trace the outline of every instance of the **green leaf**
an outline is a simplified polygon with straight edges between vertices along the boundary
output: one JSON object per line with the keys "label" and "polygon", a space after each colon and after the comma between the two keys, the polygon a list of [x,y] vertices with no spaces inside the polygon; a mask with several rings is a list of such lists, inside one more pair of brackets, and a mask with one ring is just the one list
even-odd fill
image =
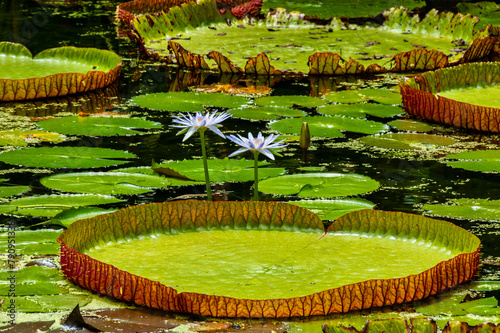
{"label": "green leaf", "polygon": [[16,230],[14,235],[10,235],[6,232],[0,234],[0,249],[3,253],[7,253],[8,247],[8,239],[15,239],[15,245],[16,254],[31,255],[57,255],[60,247],[56,240],[59,236],[62,230],[56,230],[44,229],[42,230],[21,230],[23,231]]}
{"label": "green leaf", "polygon": [[273,120],[278,119],[284,117],[302,117],[308,115],[303,111],[286,107],[264,106],[260,107],[249,107],[237,109],[231,109],[227,111],[232,115],[233,118],[238,118],[256,120]]}
{"label": "green leaf", "polygon": [[87,147],[33,147],[20,150],[10,151],[0,154],[0,161],[11,164],[31,167],[48,168],[70,168],[74,169],[81,168],[97,168],[124,164],[129,162],[123,159],[135,158],[134,154],[123,151],[105,148]]}
{"label": "green leaf", "polygon": [[455,143],[455,140],[451,138],[442,136],[426,134],[400,133],[390,133],[378,135],[363,137],[358,140],[367,145],[383,148],[393,149],[416,150],[427,149],[450,145]]}
{"label": "green leaf", "polygon": [[318,108],[318,112],[325,115],[336,116],[357,117],[361,118],[366,116],[366,114],[373,116],[383,118],[396,116],[401,115],[405,110],[397,106],[380,104],[370,103],[358,103],[356,104],[331,104]]}
{"label": "green leaf", "polygon": [[394,120],[388,123],[388,125],[395,128],[399,130],[415,132],[429,132],[431,131],[436,127],[429,124],[419,121],[404,119],[397,119],[399,120]]}
{"label": "green leaf", "polygon": [[57,224],[62,226],[67,227],[72,223],[78,220],[93,217],[98,215],[110,213],[116,211],[116,209],[106,209],[95,207],[80,207],[76,208],[72,208],[65,210],[58,214],[54,216],[52,220],[46,222],[52,224]]}
{"label": "green leaf", "polygon": [[[22,297],[15,297],[16,310],[22,313],[32,313],[43,312],[41,313],[60,311],[67,311],[72,309],[77,305],[84,306],[90,302],[91,298],[86,295],[76,295],[65,294],[61,295],[40,295],[29,297],[24,296]],[[10,304],[11,298],[5,298],[5,304]],[[0,311],[5,311],[5,307],[1,307]]]}
{"label": "green leaf", "polygon": [[30,143],[37,143],[41,141],[52,142],[61,142],[65,140],[65,136],[61,135],[57,133],[52,133],[44,131],[34,130],[21,130],[17,129],[13,130],[0,131],[0,146],[8,146],[6,145],[14,146],[26,146]]}
{"label": "green leaf", "polygon": [[455,167],[473,171],[490,172],[500,172],[500,150],[478,150],[474,151],[471,151],[448,155],[444,158],[448,160],[456,159],[460,161],[446,161],[445,164]]}
{"label": "green leaf", "polygon": [[[5,198],[21,194],[26,192],[30,190],[30,186],[0,186],[0,198]],[[4,181],[0,180],[0,184]]]}
{"label": "green leaf", "polygon": [[149,175],[137,173],[111,172],[84,172],[80,173],[70,173],[58,174],[42,178],[40,181],[42,185],[52,189],[68,192],[82,193],[107,194],[111,195],[126,194],[139,194],[148,192],[154,189],[169,186],[172,182],[168,179],[155,175]]}
{"label": "green leaf", "polygon": [[309,210],[313,212],[317,215],[323,220],[335,220],[341,216],[353,211],[364,209],[370,209],[374,208],[375,204],[369,201],[361,199],[347,199],[343,200],[311,200],[289,201],[288,203],[300,206]]}
{"label": "green leaf", "polygon": [[492,220],[496,221],[500,220],[500,200],[478,199],[473,199],[465,198],[463,199],[455,199],[451,200],[446,204],[425,204],[422,208],[425,212],[433,215],[475,220]]}
{"label": "green leaf", "polygon": [[111,196],[97,195],[45,195],[19,198],[9,202],[9,203],[0,205],[0,212],[22,215],[46,217],[52,217],[68,209],[84,206],[107,204],[120,202],[124,201]]}
{"label": "green leaf", "polygon": [[388,129],[388,126],[378,122],[365,120],[335,116],[313,116],[310,117],[282,119],[270,124],[270,128],[281,133],[300,134],[300,130],[303,122],[307,120],[310,131],[311,137],[344,137],[340,130],[366,134],[374,134]]}
{"label": "green leaf", "polygon": [[270,106],[279,107],[292,107],[294,106],[307,107],[311,108],[321,106],[326,104],[326,101],[322,99],[314,97],[297,95],[286,95],[282,96],[267,96],[254,99],[254,103],[258,105],[263,106],[272,107]]}
{"label": "green leaf", "polygon": [[259,190],[266,193],[285,195],[296,195],[300,197],[338,197],[354,195],[370,192],[376,190],[380,185],[377,181],[365,176],[354,174],[326,173],[308,173],[304,174],[299,174],[287,175],[274,178],[270,178],[259,182]]}
{"label": "green leaf", "polygon": [[360,92],[362,90],[355,89],[351,89],[353,90],[345,90],[333,91],[325,95],[323,97],[329,101],[337,103],[358,103],[362,101],[362,96]]}
{"label": "green leaf", "polygon": [[209,106],[229,108],[236,108],[241,107],[249,103],[250,99],[240,96],[235,96],[219,93],[182,92],[170,92],[166,93],[156,93],[144,95],[140,95],[132,98],[132,102],[140,107],[165,111],[175,111],[188,112],[203,111],[203,106]]}
{"label": "green leaf", "polygon": [[37,122],[37,126],[49,131],[52,131],[65,134],[95,136],[112,136],[117,135],[121,136],[139,134],[144,133],[133,129],[151,129],[162,128],[161,124],[139,118],[109,117],[91,117],[70,116],[68,117],[50,119]]}

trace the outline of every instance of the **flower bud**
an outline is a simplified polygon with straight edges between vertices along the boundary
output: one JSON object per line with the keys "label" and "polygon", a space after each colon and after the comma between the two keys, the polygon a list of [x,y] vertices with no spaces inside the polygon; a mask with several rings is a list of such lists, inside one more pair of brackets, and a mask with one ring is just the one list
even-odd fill
{"label": "flower bud", "polygon": [[299,146],[303,149],[308,149],[310,146],[310,133],[309,129],[308,124],[307,122],[303,122],[300,134],[299,141]]}

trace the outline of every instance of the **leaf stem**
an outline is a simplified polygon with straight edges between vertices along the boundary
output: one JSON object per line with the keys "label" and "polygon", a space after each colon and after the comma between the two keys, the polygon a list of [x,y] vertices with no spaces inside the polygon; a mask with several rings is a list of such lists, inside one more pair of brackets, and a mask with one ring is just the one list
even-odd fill
{"label": "leaf stem", "polygon": [[258,177],[258,157],[259,153],[258,149],[253,151],[254,155],[254,196],[253,200],[255,201],[259,201],[258,182],[259,178]]}
{"label": "leaf stem", "polygon": [[205,138],[204,136],[205,128],[200,128],[199,133],[200,131],[201,144],[203,161],[205,178],[206,185],[207,197],[208,201],[212,201],[212,197],[211,190],[209,175],[208,168],[207,157],[205,143]]}

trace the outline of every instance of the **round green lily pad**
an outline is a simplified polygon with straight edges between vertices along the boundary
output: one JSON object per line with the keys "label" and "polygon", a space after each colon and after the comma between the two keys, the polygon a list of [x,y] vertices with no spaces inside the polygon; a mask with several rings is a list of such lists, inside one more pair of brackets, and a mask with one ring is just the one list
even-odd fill
{"label": "round green lily pad", "polygon": [[42,178],[40,181],[42,185],[52,189],[68,192],[83,193],[104,194],[114,195],[121,194],[139,194],[148,192],[156,188],[166,187],[170,185],[170,181],[166,178],[155,175],[149,175],[137,173],[111,172],[84,172],[82,173],[70,173],[58,174]]}
{"label": "round green lily pad", "polygon": [[366,134],[375,134],[388,129],[387,125],[377,122],[363,119],[359,119],[336,116],[311,116],[313,117],[293,118],[282,119],[270,124],[270,128],[281,133],[300,134],[301,127],[303,122],[307,120],[311,136],[316,137],[344,137],[340,130]]}
{"label": "round green lily pad", "polygon": [[397,119],[399,120],[394,120],[388,123],[390,126],[395,128],[399,130],[415,132],[428,132],[432,131],[435,127],[423,122],[419,121],[404,119]]}
{"label": "round green lily pad", "polygon": [[65,210],[60,213],[56,215],[48,222],[51,224],[55,224],[63,226],[67,228],[72,223],[78,220],[93,217],[98,215],[110,213],[117,210],[115,209],[105,209],[97,207],[79,207],[77,208],[72,208]]}
{"label": "round green lily pad", "polygon": [[458,101],[480,106],[498,108],[500,104],[500,83],[496,83],[491,85],[466,86],[455,89],[441,91],[436,95]]}
{"label": "round green lily pad", "polygon": [[65,136],[58,133],[52,133],[44,131],[36,130],[17,130],[12,130],[0,131],[0,146],[4,146],[8,145],[13,146],[26,146],[30,143],[37,143],[41,141],[52,142],[56,143],[61,142],[65,140]]}
{"label": "round green lily pad", "polygon": [[[40,230],[15,230],[16,254],[21,255],[57,255],[60,247],[56,240],[63,230],[61,229],[56,230],[52,229],[44,229]],[[8,232],[2,232],[0,239],[0,250],[3,253],[7,253],[8,249]],[[21,278],[21,274],[17,277]],[[50,279],[48,275],[46,279]]]}
{"label": "round green lily pad", "polygon": [[11,164],[31,167],[48,168],[70,168],[74,169],[81,168],[97,168],[124,164],[128,163],[127,159],[135,158],[134,154],[128,152],[106,148],[90,147],[32,147],[24,149],[4,152],[0,156],[0,161]]}
{"label": "round green lily pad", "polygon": [[156,93],[136,96],[132,98],[132,102],[140,107],[165,111],[175,111],[188,112],[203,111],[203,106],[209,106],[229,108],[238,108],[250,103],[250,99],[240,96],[236,96],[218,93],[184,92],[170,92],[166,93]]}
{"label": "round green lily pad", "polygon": [[351,89],[353,90],[344,90],[334,91],[324,95],[325,96],[323,97],[329,101],[339,103],[358,103],[362,101],[362,95],[360,94],[360,90],[356,89]]}
{"label": "round green lily pad", "polygon": [[[473,171],[490,172],[500,172],[500,150],[478,150],[474,151],[471,151],[448,155],[445,157],[448,161],[445,162],[448,165],[455,167]],[[449,161],[450,160],[455,160],[455,159],[459,161]]]}
{"label": "round green lily pad", "polygon": [[362,143],[372,146],[383,148],[394,149],[415,150],[432,148],[454,144],[455,140],[451,138],[442,136],[426,134],[400,133],[389,133],[379,135],[363,137],[359,139]]}
{"label": "round green lily pad", "polygon": [[363,89],[359,90],[360,95],[362,100],[369,100],[377,102],[383,104],[393,105],[394,104],[401,104],[402,98],[400,94],[387,89]]}
{"label": "round green lily pad", "polygon": [[290,201],[289,203],[305,208],[313,212],[317,215],[323,220],[335,220],[341,216],[353,211],[364,209],[370,209],[374,208],[375,204],[367,200],[361,199],[346,199],[342,200],[310,200]]}
{"label": "round green lily pad", "polygon": [[354,104],[331,104],[323,106],[318,108],[318,112],[325,115],[337,116],[357,117],[359,118],[364,117],[368,114],[369,115],[382,118],[391,117],[399,115],[405,112],[401,107],[390,105],[379,104],[373,103],[358,103]]}
{"label": "round green lily pad", "polygon": [[[0,198],[5,198],[21,194],[30,190],[30,186],[0,186]],[[4,179],[0,179],[0,184],[4,183],[6,180]]]}
{"label": "round green lily pad", "polygon": [[0,212],[21,215],[48,217],[52,217],[60,213],[65,210],[76,207],[116,203],[123,201],[112,196],[96,195],[65,195],[45,195],[19,198],[11,201],[5,204],[0,204]]}
{"label": "round green lily pad", "polygon": [[446,204],[425,204],[422,208],[425,212],[433,215],[464,219],[481,220],[492,220],[496,221],[500,220],[500,200],[478,199],[473,199],[466,198],[462,199],[455,199],[451,200]]}
{"label": "round green lily pad", "polygon": [[321,106],[327,103],[324,99],[321,99],[316,97],[296,95],[284,95],[282,96],[268,96],[257,98],[254,101],[255,104],[262,106],[288,107],[298,106],[303,107],[307,107],[311,108]]}
{"label": "round green lily pad", "polygon": [[231,114],[233,118],[239,118],[255,120],[273,120],[278,119],[284,117],[302,117],[308,115],[303,111],[286,107],[264,106],[259,107],[250,107],[235,109],[231,109],[227,111]]}
{"label": "round green lily pad", "polygon": [[280,177],[270,178],[259,182],[259,188],[260,192],[283,195],[296,195],[300,197],[316,197],[321,198],[350,196],[375,191],[380,185],[377,181],[365,176],[354,174],[326,173],[306,173],[302,174],[285,175]]}
{"label": "round green lily pad", "polygon": [[70,117],[54,118],[37,122],[37,126],[38,126],[46,130],[65,134],[95,136],[101,136],[128,135],[141,134],[142,132],[134,129],[153,129],[162,128],[161,124],[143,119],[139,118],[111,117],[97,117],[89,116],[85,117],[75,116],[68,116]]}

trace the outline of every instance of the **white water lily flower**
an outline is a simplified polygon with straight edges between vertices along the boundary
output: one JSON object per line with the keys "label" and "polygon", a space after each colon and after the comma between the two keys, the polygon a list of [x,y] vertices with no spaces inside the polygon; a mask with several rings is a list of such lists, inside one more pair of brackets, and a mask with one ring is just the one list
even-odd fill
{"label": "white water lily flower", "polygon": [[257,152],[262,153],[268,157],[273,160],[275,159],[273,153],[267,149],[281,148],[286,147],[286,144],[281,144],[284,140],[275,143],[271,143],[274,141],[280,136],[276,134],[272,134],[265,139],[262,135],[260,131],[255,139],[251,133],[248,134],[248,138],[245,138],[238,134],[238,137],[232,135],[228,135],[227,138],[237,144],[243,147],[229,155],[229,158],[237,154],[247,151]]}
{"label": "white water lily flower", "polygon": [[226,136],[215,126],[220,124],[223,121],[231,117],[231,114],[224,112],[216,116],[216,112],[211,113],[209,111],[206,115],[202,115],[201,112],[196,112],[196,114],[192,116],[189,112],[186,115],[181,113],[180,116],[174,116],[173,122],[179,125],[169,125],[172,127],[183,128],[177,135],[181,134],[187,130],[187,132],[182,140],[184,141],[187,139],[200,129],[204,130],[207,128],[211,130],[215,133],[224,138]]}

